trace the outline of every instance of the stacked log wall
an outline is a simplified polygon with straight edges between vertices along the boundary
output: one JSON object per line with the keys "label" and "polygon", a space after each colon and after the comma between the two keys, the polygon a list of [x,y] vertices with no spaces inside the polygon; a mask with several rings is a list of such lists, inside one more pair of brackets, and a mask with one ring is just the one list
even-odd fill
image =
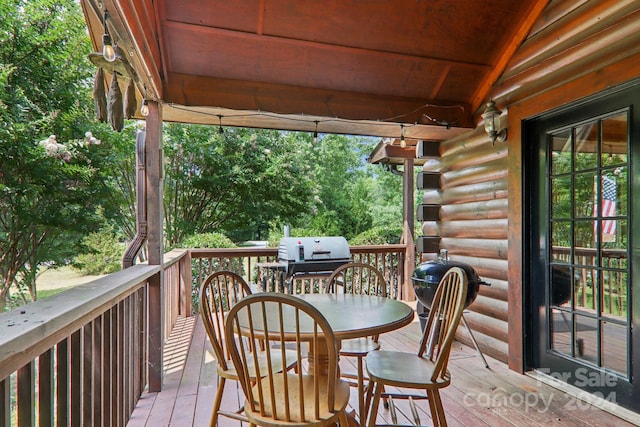
{"label": "stacked log wall", "polygon": [[[479,296],[464,314],[484,352],[508,363],[513,369],[522,370],[524,346],[524,290],[522,248],[523,231],[522,224],[522,121],[596,93],[640,77],[640,3],[636,0],[553,0],[548,5],[491,90],[489,95],[503,111],[502,124],[509,128],[508,142],[491,144],[480,123],[481,105],[476,113],[478,127],[470,133],[440,142],[440,159],[426,161],[423,171],[441,173],[440,189],[424,191],[422,203],[440,205],[440,221],[423,222],[423,235],[440,237],[440,247],[448,250],[450,259],[470,263],[483,279],[491,283],[491,287],[481,287]],[[461,327],[457,338],[470,344],[466,332]],[[434,258],[434,254],[423,254],[423,260]]]}
{"label": "stacked log wall", "polygon": [[[507,257],[508,240],[507,235],[508,212],[507,193],[507,149],[505,145],[492,145],[481,128],[471,134],[441,143],[441,158],[426,164],[423,170],[429,172],[440,172],[440,189],[423,191],[423,203],[440,205],[440,221],[425,221],[422,226],[423,235],[440,237],[440,248],[447,249],[450,259],[472,265],[481,278],[492,286],[481,286],[479,294],[475,301],[464,314],[483,352],[501,360],[506,360],[508,348]],[[458,335],[459,340],[471,344],[466,331],[461,328]],[[423,260],[435,257],[424,254]]]}

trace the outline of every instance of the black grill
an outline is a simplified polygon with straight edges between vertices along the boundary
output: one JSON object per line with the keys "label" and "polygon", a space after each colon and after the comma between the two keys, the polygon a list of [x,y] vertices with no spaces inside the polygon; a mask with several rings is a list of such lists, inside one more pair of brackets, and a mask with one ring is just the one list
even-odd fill
{"label": "black grill", "polygon": [[459,267],[466,273],[467,279],[467,294],[464,308],[469,306],[476,298],[478,294],[480,285],[491,285],[480,279],[476,272],[469,264],[448,260],[446,252],[437,260],[423,263],[417,266],[412,275],[412,280],[415,293],[418,300],[425,308],[430,308],[435,292],[440,281],[449,269],[453,267]]}
{"label": "black grill", "polygon": [[280,240],[278,255],[278,262],[281,264],[287,278],[305,274],[309,275],[328,274],[340,266],[350,261],[351,254],[348,243],[344,237],[285,237]]}

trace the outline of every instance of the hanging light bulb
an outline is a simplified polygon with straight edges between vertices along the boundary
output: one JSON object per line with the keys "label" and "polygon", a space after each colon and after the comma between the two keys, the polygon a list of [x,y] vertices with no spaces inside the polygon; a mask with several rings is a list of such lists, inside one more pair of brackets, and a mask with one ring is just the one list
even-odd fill
{"label": "hanging light bulb", "polygon": [[315,130],[313,136],[313,143],[314,145],[317,144],[318,140],[318,125],[319,121],[315,121]]}
{"label": "hanging light bulb", "polygon": [[108,62],[112,62],[116,60],[116,55],[115,50],[112,44],[110,35],[106,32],[103,36],[103,52],[102,52],[104,57]]}
{"label": "hanging light bulb", "polygon": [[224,130],[222,126],[222,115],[218,115],[219,121],[219,127],[218,132],[220,135],[224,134]]}
{"label": "hanging light bulb", "polygon": [[401,126],[401,134],[400,145],[403,149],[404,148],[407,146],[404,133],[404,127],[403,125],[399,125]]}
{"label": "hanging light bulb", "polygon": [[116,57],[116,53],[113,45],[111,37],[108,31],[107,24],[107,18],[108,14],[105,10],[103,23],[105,32],[103,35],[102,41],[103,47],[102,54],[106,61],[111,62],[115,61]]}
{"label": "hanging light bulb", "polygon": [[146,99],[143,99],[142,102],[140,110],[140,114],[144,117],[147,117],[149,114],[149,110],[148,103]]}

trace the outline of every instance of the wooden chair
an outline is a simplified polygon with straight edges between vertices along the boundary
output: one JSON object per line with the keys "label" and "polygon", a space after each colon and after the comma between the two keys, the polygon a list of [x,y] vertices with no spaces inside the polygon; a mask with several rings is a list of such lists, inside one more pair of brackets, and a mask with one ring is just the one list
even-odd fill
{"label": "wooden chair", "polygon": [[[235,305],[229,312],[225,327],[225,336],[231,356],[246,398],[244,412],[252,425],[275,427],[284,425],[294,427],[313,425],[318,427],[332,425],[338,421],[342,427],[348,427],[346,409],[349,399],[349,385],[338,377],[338,343],[330,326],[322,314],[307,302],[294,296],[276,293],[261,293],[247,297]],[[251,366],[257,364],[254,356],[246,352],[266,339],[272,344],[265,349],[269,358],[282,357],[281,353],[287,345],[295,347],[298,366],[303,366],[303,347],[309,346],[310,359],[307,373],[302,368],[295,371],[277,371],[268,367],[258,368],[255,377],[260,377],[260,381],[252,381]]]}
{"label": "wooden chair", "polygon": [[[376,295],[386,297],[387,293],[387,284],[381,272],[370,264],[358,262],[351,262],[338,267],[329,278],[327,284],[327,292],[339,293],[340,289],[343,293]],[[364,375],[364,359],[369,352],[380,349],[379,336],[373,336],[342,341],[340,356],[357,358],[357,375],[345,371],[341,374],[343,378],[356,379],[357,383],[349,383],[358,388],[358,394],[360,424],[363,424],[366,417]]]}
{"label": "wooden chair", "polygon": [[[447,368],[451,346],[462,314],[467,291],[466,274],[458,266],[449,270],[441,280],[436,291],[417,354],[388,351],[378,351],[370,353],[366,360],[368,376],[371,384],[375,385],[375,395],[370,388],[367,392],[367,407],[371,408],[368,426],[373,427],[376,421],[379,404],[384,386],[425,390],[429,403],[433,426],[446,426],[446,419],[439,393],[439,389],[450,385],[450,374]],[[392,419],[397,424],[393,402],[393,398],[410,398],[411,409],[417,425],[421,425],[413,400],[417,398],[425,399],[424,395],[395,394],[384,393],[389,397]]]}
{"label": "wooden chair", "polygon": [[[218,384],[213,411],[210,422],[211,427],[215,426],[219,415],[246,422],[247,418],[241,414],[242,408],[235,412],[219,411],[226,380],[239,380],[230,358],[224,339],[224,321],[229,310],[241,299],[251,294],[250,288],[241,276],[230,271],[217,271],[207,277],[200,290],[200,298],[201,314],[206,331],[213,349],[217,362]],[[292,352],[287,352],[267,361],[263,351],[255,352],[257,362],[264,369],[269,365],[276,370],[289,369],[296,366],[296,355]]]}

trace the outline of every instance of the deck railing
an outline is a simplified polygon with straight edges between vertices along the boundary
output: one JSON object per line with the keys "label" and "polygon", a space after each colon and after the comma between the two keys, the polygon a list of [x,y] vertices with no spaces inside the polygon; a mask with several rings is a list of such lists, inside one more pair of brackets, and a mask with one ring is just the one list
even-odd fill
{"label": "deck railing", "polygon": [[101,425],[125,426],[147,381],[148,342],[149,326],[147,322],[149,279],[161,271],[159,266],[136,266],[0,315],[0,424],[9,426],[56,425],[60,426]]}
{"label": "deck railing", "polygon": [[[192,259],[194,291],[198,289],[208,275],[217,270],[225,269],[233,271],[239,274],[249,283],[264,290],[272,290],[297,293],[314,293],[321,292],[322,275],[305,275],[295,276],[290,288],[282,286],[285,278],[281,276],[276,266],[278,258],[278,248],[237,248],[235,249],[191,249],[190,254]],[[381,271],[389,284],[389,296],[398,299],[408,298],[407,291],[403,285],[405,281],[404,272],[404,265],[406,245],[380,245],[350,246],[351,260],[359,262],[364,262],[372,265]]]}
{"label": "deck railing", "polygon": [[[213,269],[229,269],[240,271],[250,283],[257,283],[259,273],[256,263],[277,261],[277,249],[259,248],[235,249],[191,249],[175,250],[165,254],[163,266],[137,265],[0,315],[0,425],[13,426],[51,425],[62,426],[125,426],[144,389],[161,388],[163,371],[162,347],[178,317],[192,315],[192,293]],[[382,271],[396,290],[392,297],[403,298],[404,245],[351,247],[353,260],[372,263]],[[148,319],[163,319],[159,323]]]}

